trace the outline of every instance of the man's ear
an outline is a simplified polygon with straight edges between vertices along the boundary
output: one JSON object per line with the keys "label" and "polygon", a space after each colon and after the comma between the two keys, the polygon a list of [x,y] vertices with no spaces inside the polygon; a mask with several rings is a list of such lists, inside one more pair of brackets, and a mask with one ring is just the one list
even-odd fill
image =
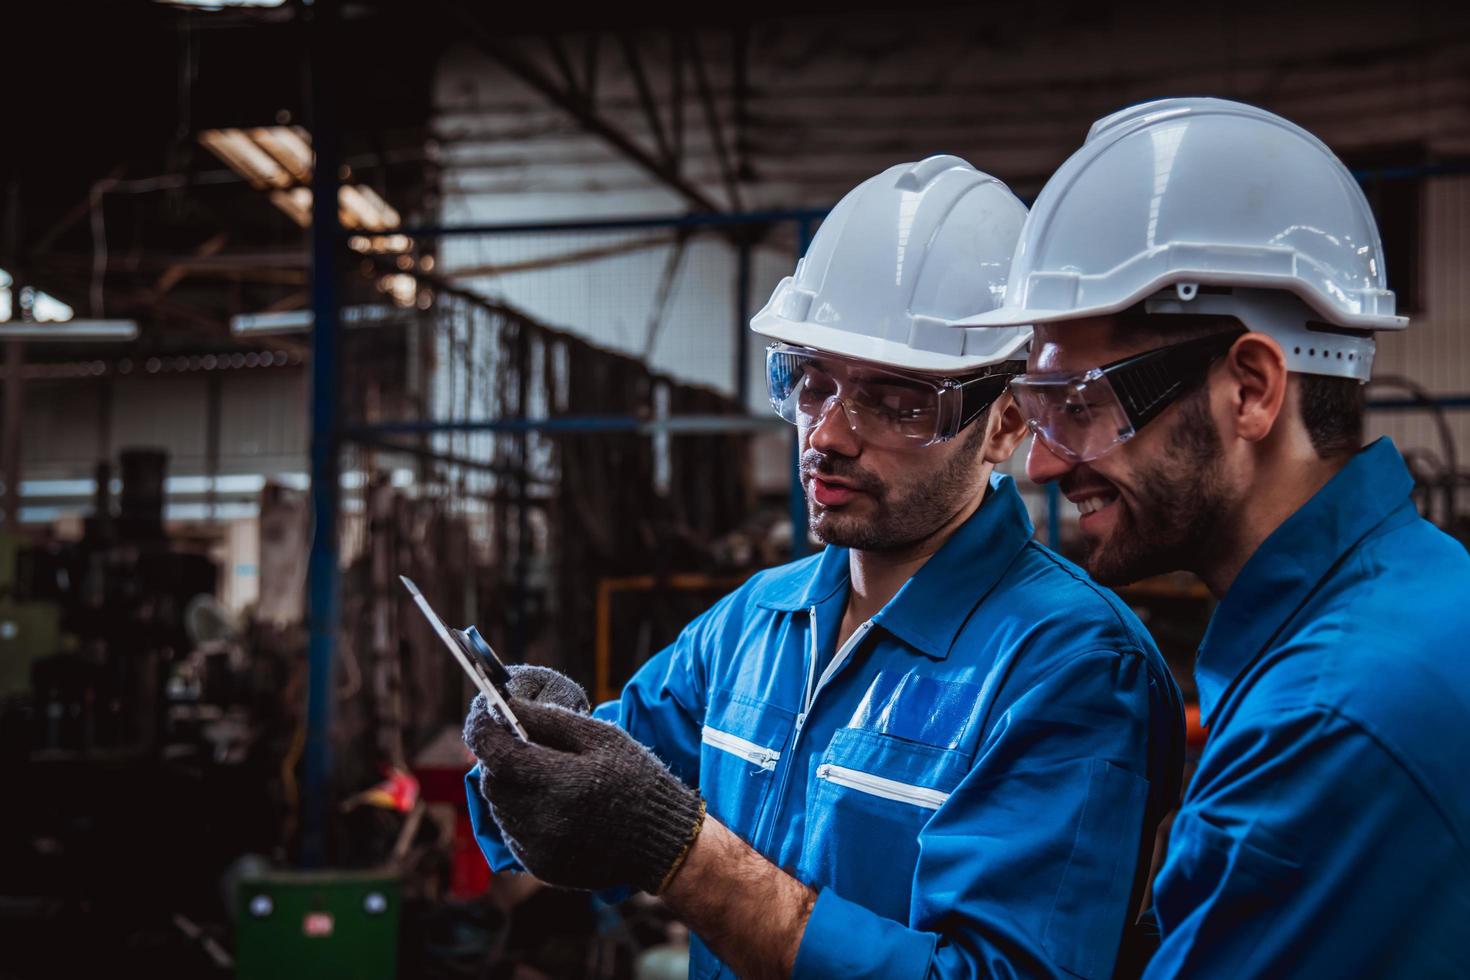
{"label": "man's ear", "polygon": [[1239,438],[1252,442],[1259,442],[1271,434],[1280,418],[1288,391],[1289,377],[1284,352],[1275,340],[1261,333],[1251,332],[1237,340],[1224,360],[1223,367],[1229,382],[1229,399],[1226,406],[1230,422]]}
{"label": "man's ear", "polygon": [[997,465],[1008,461],[1028,432],[1021,413],[1007,391],[990,406],[987,422],[987,430],[984,446],[984,458],[986,462]]}

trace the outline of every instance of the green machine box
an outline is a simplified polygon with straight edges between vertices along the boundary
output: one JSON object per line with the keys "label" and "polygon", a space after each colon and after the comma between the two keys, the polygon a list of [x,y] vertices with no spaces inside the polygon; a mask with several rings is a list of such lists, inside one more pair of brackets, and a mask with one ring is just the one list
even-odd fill
{"label": "green machine box", "polygon": [[321,980],[328,977],[346,980],[390,980],[396,976],[401,893],[398,878],[379,871],[338,871],[304,872],[280,871],[244,879],[238,885],[237,976],[241,980]]}

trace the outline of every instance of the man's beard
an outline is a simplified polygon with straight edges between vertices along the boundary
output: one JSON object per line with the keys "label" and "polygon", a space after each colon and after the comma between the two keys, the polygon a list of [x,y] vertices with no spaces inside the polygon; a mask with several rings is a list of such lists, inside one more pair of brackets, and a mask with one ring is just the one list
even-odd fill
{"label": "man's beard", "polygon": [[[953,517],[975,489],[976,471],[975,459],[986,428],[984,415],[969,426],[962,445],[938,472],[899,484],[886,483],[860,466],[855,459],[808,449],[799,461],[807,491],[810,532],[823,542],[862,551],[878,552],[899,550],[925,540]],[[866,493],[874,505],[865,518],[820,506],[812,499],[809,482],[812,475],[840,477]]]}
{"label": "man's beard", "polygon": [[1153,464],[1136,466],[1131,481],[1132,503],[1118,496],[1119,515],[1111,532],[1105,539],[1088,541],[1084,565],[1091,576],[1103,585],[1118,586],[1181,569],[1196,569],[1215,552],[1217,528],[1229,501],[1221,471],[1223,444],[1202,398],[1197,394],[1180,403],[1181,410],[1166,445]]}

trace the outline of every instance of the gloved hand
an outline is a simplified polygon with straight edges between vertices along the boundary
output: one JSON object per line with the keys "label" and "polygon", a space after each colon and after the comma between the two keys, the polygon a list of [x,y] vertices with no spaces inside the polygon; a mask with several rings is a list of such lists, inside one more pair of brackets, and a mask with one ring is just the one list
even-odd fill
{"label": "gloved hand", "polygon": [[576,681],[553,669],[535,665],[518,664],[507,667],[510,676],[509,692],[513,698],[558,705],[581,713],[587,713],[590,709],[589,699],[584,689]]}
{"label": "gloved hand", "polygon": [[552,885],[595,890],[628,884],[655,895],[665,887],[684,860],[703,823],[706,805],[698,793],[681,783],[660,760],[617,726],[563,708],[517,699],[510,705],[532,739],[528,745],[484,712],[470,714],[463,739],[481,762],[481,788],[507,846],[527,871]]}
{"label": "gloved hand", "polygon": [[[518,664],[507,667],[510,677],[508,688],[512,698],[557,705],[584,714],[590,712],[590,703],[584,689],[569,677],[550,668],[533,665]],[[504,724],[498,709],[489,704],[483,694],[477,694],[471,703],[466,723],[466,733],[474,723],[476,714],[484,714],[497,723]]]}

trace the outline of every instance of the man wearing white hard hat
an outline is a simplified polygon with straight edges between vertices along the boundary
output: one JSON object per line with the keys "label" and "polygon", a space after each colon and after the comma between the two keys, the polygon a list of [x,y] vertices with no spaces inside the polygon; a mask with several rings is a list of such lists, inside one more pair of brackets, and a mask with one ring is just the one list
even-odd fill
{"label": "man wearing white hard hat", "polygon": [[[849,193],[825,221],[793,277],[784,279],[751,326],[772,340],[767,371],[772,407],[798,427],[811,530],[828,544],[819,555],[759,574],[696,620],[590,720],[571,696],[553,708],[515,701],[537,747],[518,744],[477,705],[465,738],[482,762],[468,781],[478,835],[491,863],[573,887],[628,885],[659,893],[693,929],[692,976],[1111,976],[1142,893],[1156,824],[1177,799],[1183,733],[1180,696],[1147,632],[1118,600],[1037,542],[1013,480],[993,473],[1024,437],[1024,423],[1002,393],[1031,331],[954,331],[953,319],[995,307],[1026,210],[1003,185],[952,156],[889,168]],[[547,679],[527,677],[524,695],[546,701]]]}
{"label": "man wearing white hard hat", "polygon": [[1414,481],[1389,439],[1364,447],[1362,383],[1370,379],[1377,331],[1401,331],[1374,218],[1354,178],[1322,142],[1285,119],[1249,105],[1213,99],[1170,99],[1137,106],[1101,120],[1040,193],[1022,236],[1002,308],[965,322],[993,326],[1037,325],[1027,373],[1011,389],[1036,437],[1027,466],[1032,480],[1053,481],[1078,507],[1090,572],[1115,585],[1177,568],[1196,572],[1220,602],[1199,651],[1195,674],[1208,741],[1176,821],[1154,895],[1163,940],[1151,976],[1470,976],[1470,656],[1470,560],[1462,546],[1419,517],[1410,497]]}

